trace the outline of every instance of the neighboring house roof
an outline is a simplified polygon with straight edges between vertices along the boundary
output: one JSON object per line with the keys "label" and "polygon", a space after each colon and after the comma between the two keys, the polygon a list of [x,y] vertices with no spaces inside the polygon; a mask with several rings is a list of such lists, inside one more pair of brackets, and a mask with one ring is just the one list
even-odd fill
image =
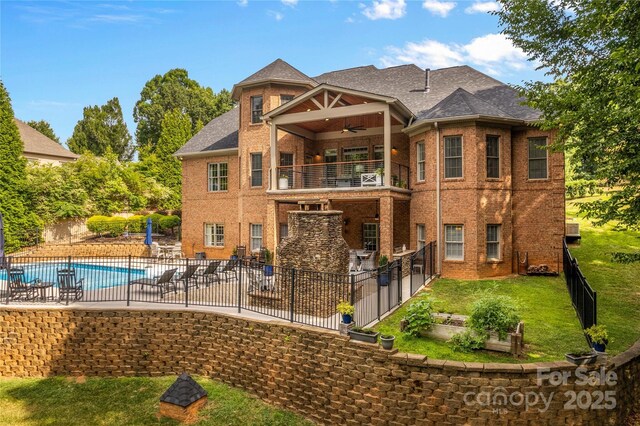
{"label": "neighboring house roof", "polygon": [[23,150],[24,155],[28,157],[54,157],[62,159],[75,160],[80,156],[66,149],[60,144],[41,133],[22,121],[15,118],[16,127],[17,125],[19,132],[24,147]]}
{"label": "neighboring house roof", "polygon": [[[324,83],[330,85],[394,98],[401,102],[416,118],[412,127],[431,121],[447,118],[477,116],[525,122],[537,120],[542,116],[540,112],[522,104],[523,100],[516,90],[501,82],[468,66],[458,66],[430,71],[428,81],[429,90],[425,90],[427,83],[427,72],[413,64],[380,69],[372,65],[328,72],[312,78],[307,76],[284,61],[278,59],[234,86],[234,96],[238,95],[240,88],[270,82],[286,82],[314,87]],[[213,120],[176,153],[176,155],[195,154],[233,148],[237,148],[237,133],[239,122],[237,111],[234,118],[221,116]]]}
{"label": "neighboring house roof", "polygon": [[266,82],[280,82],[284,83],[305,85],[313,87],[318,83],[308,76],[281,59],[276,60],[243,80],[235,85],[232,90],[232,96],[236,99],[239,92],[238,88],[259,84]]}
{"label": "neighboring house roof", "polygon": [[239,107],[235,107],[229,111],[213,119],[174,154],[178,156],[199,153],[207,153],[213,151],[229,150],[238,148]]}

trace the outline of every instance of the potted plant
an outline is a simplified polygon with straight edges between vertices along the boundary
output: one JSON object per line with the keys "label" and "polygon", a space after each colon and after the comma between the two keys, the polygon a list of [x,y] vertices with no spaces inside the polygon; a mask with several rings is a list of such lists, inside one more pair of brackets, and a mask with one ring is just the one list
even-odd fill
{"label": "potted plant", "polygon": [[384,168],[380,167],[375,170],[376,178],[376,182],[378,186],[382,186],[383,182],[384,170]]}
{"label": "potted plant", "polygon": [[265,248],[264,251],[264,259],[265,263],[264,268],[264,275],[267,276],[273,276],[274,271],[273,268],[273,255],[270,251],[269,249]]}
{"label": "potted plant", "polygon": [[383,349],[390,350],[392,349],[394,344],[395,336],[391,335],[382,334],[381,336],[380,334],[380,342],[383,348]]}
{"label": "potted plant", "polygon": [[608,332],[605,325],[594,325],[584,330],[591,340],[592,344],[594,350],[598,352],[605,352],[606,346],[609,342]]}
{"label": "potted plant", "polygon": [[585,350],[579,349],[577,350],[573,350],[565,355],[565,359],[569,362],[573,363],[575,365],[586,365],[591,364],[595,362],[597,358],[597,353],[591,350]]}
{"label": "potted plant", "polygon": [[388,258],[386,255],[382,255],[379,259],[378,280],[378,284],[381,286],[387,286],[389,283],[389,277],[387,265],[388,265]]}
{"label": "potted plant", "polygon": [[234,248],[230,257],[231,260],[237,260],[238,258],[237,252],[237,247],[234,247]]}
{"label": "potted plant", "polygon": [[343,299],[337,306],[337,310],[342,316],[342,320],[344,324],[351,324],[355,310],[354,306],[348,302]]}
{"label": "potted plant", "polygon": [[348,332],[351,338],[351,339],[364,342],[371,343],[376,343],[380,333],[368,328],[354,327]]}
{"label": "potted plant", "polygon": [[278,189],[283,190],[289,189],[289,176],[285,174],[281,174],[279,177],[278,182]]}

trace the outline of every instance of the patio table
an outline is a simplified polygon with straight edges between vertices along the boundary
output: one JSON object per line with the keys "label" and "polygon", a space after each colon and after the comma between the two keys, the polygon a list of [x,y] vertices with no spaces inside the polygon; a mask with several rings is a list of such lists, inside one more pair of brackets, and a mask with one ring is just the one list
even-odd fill
{"label": "patio table", "polygon": [[[38,290],[40,294],[40,301],[44,302],[47,301],[47,291],[48,289],[52,289],[54,285],[54,283],[48,282],[38,282],[40,283],[33,284],[32,287]],[[50,297],[53,298],[53,295]]]}

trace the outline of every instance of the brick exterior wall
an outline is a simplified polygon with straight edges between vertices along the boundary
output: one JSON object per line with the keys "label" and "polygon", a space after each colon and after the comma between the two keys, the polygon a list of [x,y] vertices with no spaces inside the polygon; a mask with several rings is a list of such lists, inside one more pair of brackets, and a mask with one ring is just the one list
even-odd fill
{"label": "brick exterior wall", "polygon": [[[239,147],[237,156],[183,159],[183,249],[188,256],[204,250],[210,258],[227,257],[236,245],[250,245],[250,225],[263,225],[263,245],[275,252],[281,224],[286,223],[286,211],[296,209],[298,200],[328,199],[335,209],[343,210],[346,223],[342,235],[351,248],[362,248],[362,224],[373,220],[375,208],[379,214],[379,252],[390,257],[394,248],[406,244],[411,250],[417,247],[416,224],[425,224],[427,242],[436,240],[436,129],[429,128],[411,136],[396,132],[391,134],[391,144],[396,148],[391,161],[409,166],[411,192],[398,189],[336,190],[268,194],[270,158],[270,129],[267,124],[250,124],[250,97],[263,95],[263,110],[267,112],[279,106],[281,94],[300,95],[305,89],[274,84],[265,84],[258,87],[243,88],[240,97]],[[441,276],[469,279],[508,275],[518,271],[517,254],[528,257],[530,264],[546,264],[553,270],[562,270],[561,254],[564,231],[564,159],[562,153],[549,153],[549,178],[544,180],[528,180],[528,137],[546,136],[552,144],[555,134],[530,127],[515,127],[504,124],[469,121],[440,125],[441,199],[443,240],[438,249],[442,264]],[[357,136],[309,142],[300,137],[278,131],[278,165],[280,153],[293,153],[295,165],[324,162],[324,149],[364,146],[368,148],[372,160],[374,147],[383,144],[383,135]],[[463,141],[463,178],[444,179],[444,140],[445,136],[461,136]],[[206,192],[207,162],[226,161],[229,165],[229,190],[223,194]],[[464,260],[445,259],[444,225],[464,225]],[[500,178],[488,179],[486,175],[486,135],[498,136],[500,140]],[[204,247],[204,223],[220,223],[225,225],[225,244],[223,248]],[[487,260],[487,224],[501,225],[500,260]],[[251,187],[251,153],[262,154],[262,186]],[[417,142],[424,142],[426,151],[425,180],[418,183],[416,149]],[[342,124],[334,119],[327,130],[339,130]]]}
{"label": "brick exterior wall", "polygon": [[[421,356],[382,350],[376,345],[353,342],[335,332],[278,322],[265,322],[213,313],[180,311],[86,310],[0,309],[0,377],[38,377],[55,375],[122,376],[157,376],[187,373],[204,375],[250,392],[267,402],[299,413],[320,424],[372,425],[511,424],[571,424],[575,425],[620,424],[633,408],[638,409],[640,389],[640,342],[609,361],[605,369],[617,373],[617,384],[594,387],[576,384],[575,367],[565,362],[534,364],[489,364],[435,360]],[[564,409],[569,397],[567,391],[591,391],[615,391],[616,407],[610,410]],[[554,393],[547,411],[538,412],[543,403],[525,410],[524,406],[502,401],[498,395],[541,393],[548,398]],[[571,375],[566,384],[557,387],[547,379],[538,384],[537,367]],[[482,407],[473,396],[485,393],[497,403]]]}

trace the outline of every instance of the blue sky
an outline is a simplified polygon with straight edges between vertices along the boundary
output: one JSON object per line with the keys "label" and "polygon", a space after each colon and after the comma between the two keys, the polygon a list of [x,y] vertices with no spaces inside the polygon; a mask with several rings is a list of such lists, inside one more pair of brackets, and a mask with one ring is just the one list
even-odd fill
{"label": "blue sky", "polygon": [[100,104],[115,96],[120,99],[130,132],[134,135],[133,108],[146,81],[173,68],[186,68],[192,78],[216,91],[227,88],[279,57],[311,76],[332,70],[371,64],[381,67],[410,63],[434,69],[466,63],[509,84],[545,77],[500,33],[497,18],[486,12],[497,7],[493,1],[399,0],[352,1],[218,1],[145,2],[137,1],[35,2],[1,1],[0,75],[11,96],[16,117],[25,120],[48,120],[64,142],[71,135],[84,106]]}

